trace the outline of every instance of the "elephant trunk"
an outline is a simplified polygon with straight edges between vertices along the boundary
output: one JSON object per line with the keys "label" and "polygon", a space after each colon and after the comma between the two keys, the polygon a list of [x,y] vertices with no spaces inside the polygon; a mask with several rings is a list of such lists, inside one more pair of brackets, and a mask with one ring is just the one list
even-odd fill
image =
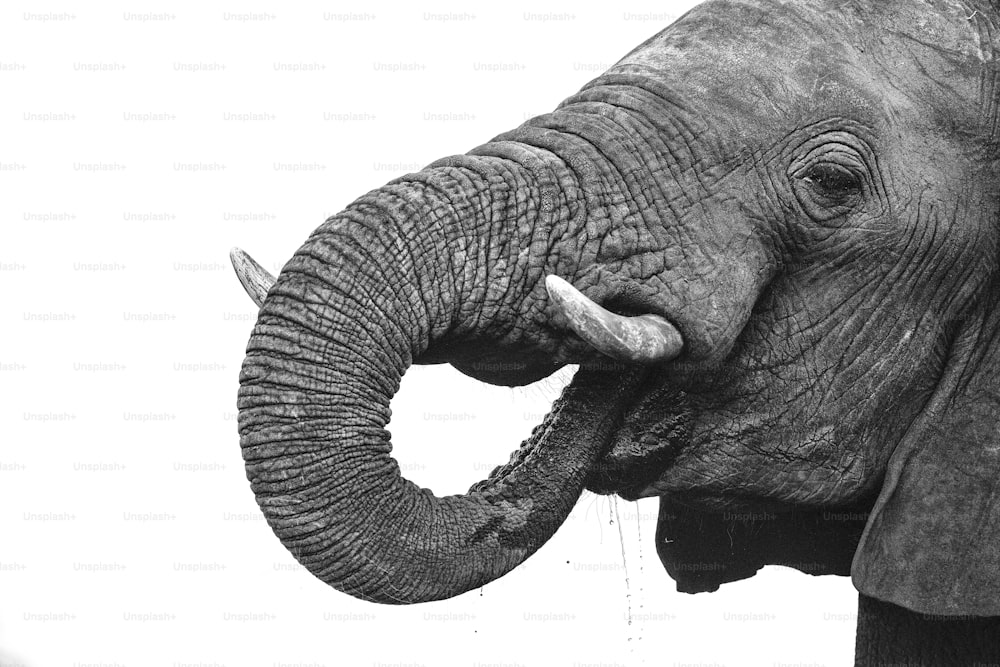
{"label": "elephant trunk", "polygon": [[258,502],[274,532],[299,561],[324,582],[360,598],[385,603],[410,603],[450,597],[487,583],[514,568],[544,543],[571,511],[638,379],[622,382],[621,374],[581,373],[512,461],[464,495],[440,498],[404,479],[390,454],[389,403],[407,367],[422,357],[442,360],[461,353],[463,341],[491,335],[507,342],[533,325],[501,315],[523,311],[527,293],[544,291],[541,266],[529,266],[526,257],[531,244],[547,243],[549,231],[575,214],[573,197],[553,185],[570,179],[539,164],[526,168],[532,157],[526,150],[520,160],[464,156],[398,180],[362,198],[318,228],[285,267],[262,305],[240,376],[239,427],[247,474]]}

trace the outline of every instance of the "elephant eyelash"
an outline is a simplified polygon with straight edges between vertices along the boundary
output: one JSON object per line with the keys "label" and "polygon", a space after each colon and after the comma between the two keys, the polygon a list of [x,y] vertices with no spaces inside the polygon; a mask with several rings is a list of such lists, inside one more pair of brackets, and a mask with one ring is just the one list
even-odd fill
{"label": "elephant eyelash", "polygon": [[823,161],[803,168],[792,175],[791,182],[792,190],[803,211],[813,220],[821,223],[843,217],[859,204],[865,191],[864,178],[853,169],[838,162]]}

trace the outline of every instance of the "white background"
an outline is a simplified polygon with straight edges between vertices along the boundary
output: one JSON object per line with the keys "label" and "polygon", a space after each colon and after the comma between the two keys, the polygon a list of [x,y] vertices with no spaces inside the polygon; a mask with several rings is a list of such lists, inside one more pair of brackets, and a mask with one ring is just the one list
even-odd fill
{"label": "white background", "polygon": [[[634,665],[843,665],[852,663],[856,596],[847,578],[815,578],[776,566],[714,594],[678,595],[654,553],[656,500],[633,503],[585,494],[567,523],[534,558],[498,582],[452,600],[400,609],[361,602],[325,586],[298,566],[261,519],[243,472],[234,417],[238,371],[256,311],[228,267],[227,250],[239,244],[275,273],[316,225],[365,192],[443,156],[461,153],[551,108],[687,9],[689,2],[549,3],[516,0],[479,6],[443,3],[43,3],[7,0],[0,10],[0,259],[0,418],[4,424],[0,469],[0,665],[300,666],[305,665],[549,666]],[[408,374],[393,405],[394,450],[407,475],[441,495],[462,491],[502,461],[541,418],[567,374],[520,390],[483,386],[446,367],[418,367]]]}

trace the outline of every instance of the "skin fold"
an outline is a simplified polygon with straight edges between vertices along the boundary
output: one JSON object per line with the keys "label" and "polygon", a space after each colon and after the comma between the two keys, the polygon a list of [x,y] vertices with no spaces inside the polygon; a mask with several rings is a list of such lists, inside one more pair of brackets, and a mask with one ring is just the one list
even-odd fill
{"label": "skin fold", "polygon": [[[248,477],[269,525],[294,555],[320,579],[355,596],[388,604],[456,596],[502,575],[527,558],[558,528],[582,490],[662,499],[656,549],[683,592],[709,591],[777,562],[814,574],[850,574],[860,592],[858,664],[970,664],[1000,659],[1000,280],[1000,7],[994,2],[939,0],[709,0],[642,44],[547,115],[538,116],[463,155],[448,157],[363,196],[315,230],[273,282],[241,259],[237,273],[262,304],[240,377],[239,428]],[[391,398],[409,364],[446,362],[484,382],[521,386],[571,363],[583,365],[549,417],[506,463],[464,495],[438,498],[400,477],[386,429]],[[554,275],[604,310],[551,293]],[[641,341],[632,351],[606,332]]]}

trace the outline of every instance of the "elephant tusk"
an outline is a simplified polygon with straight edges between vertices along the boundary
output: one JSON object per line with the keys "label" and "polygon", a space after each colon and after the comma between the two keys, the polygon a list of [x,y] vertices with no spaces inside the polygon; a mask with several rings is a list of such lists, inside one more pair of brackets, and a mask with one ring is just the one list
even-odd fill
{"label": "elephant tusk", "polygon": [[647,314],[631,317],[619,315],[609,311],[589,299],[567,281],[554,275],[548,275],[545,282],[549,296],[555,306],[567,319],[572,330],[581,338],[600,352],[619,361],[638,364],[652,364],[665,362],[677,357],[683,346],[683,340],[678,330],[667,320],[657,315]]}
{"label": "elephant tusk", "polygon": [[235,247],[230,250],[230,258],[238,278],[243,287],[258,308],[262,306],[268,292],[275,282],[275,278],[270,274],[258,263],[244,251]]}

